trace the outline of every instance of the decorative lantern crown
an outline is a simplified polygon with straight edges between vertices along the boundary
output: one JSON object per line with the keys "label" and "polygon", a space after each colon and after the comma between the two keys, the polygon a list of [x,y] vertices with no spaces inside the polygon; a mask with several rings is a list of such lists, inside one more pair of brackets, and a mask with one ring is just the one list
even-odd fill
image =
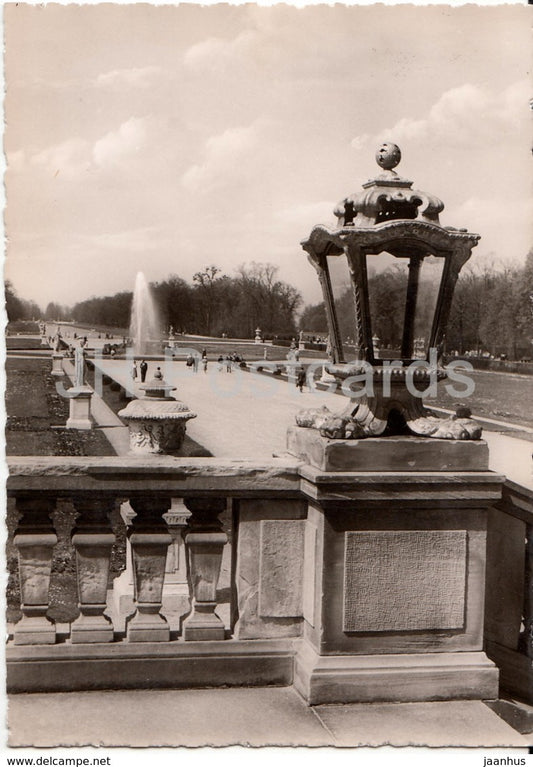
{"label": "decorative lantern crown", "polygon": [[403,219],[424,221],[439,224],[439,214],[444,208],[443,202],[435,196],[411,188],[413,182],[401,177],[393,170],[401,160],[401,150],[394,144],[384,143],[376,153],[376,161],[385,170],[382,174],[363,184],[364,191],[350,196],[341,201],[334,209],[334,213],[338,219],[340,227],[351,226],[363,228],[388,221]]}

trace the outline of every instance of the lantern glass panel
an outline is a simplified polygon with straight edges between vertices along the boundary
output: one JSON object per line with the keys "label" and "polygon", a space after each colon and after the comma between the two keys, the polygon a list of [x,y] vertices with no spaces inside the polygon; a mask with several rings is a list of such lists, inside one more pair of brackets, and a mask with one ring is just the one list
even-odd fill
{"label": "lantern glass panel", "polygon": [[408,278],[408,260],[395,257],[386,251],[379,254],[367,256],[368,284],[370,317],[372,338],[375,359],[397,359],[401,357],[401,350]]}
{"label": "lantern glass panel", "polygon": [[435,315],[445,259],[441,257],[428,256],[422,260],[419,275],[418,292],[415,311],[414,332],[414,338],[412,356],[421,358],[427,356],[429,348],[433,319]]}
{"label": "lantern glass panel", "polygon": [[347,261],[344,255],[338,256],[327,256],[327,264],[332,291],[334,305],[342,347],[342,359],[350,359],[356,357],[357,353],[355,348],[356,330],[355,320],[356,316],[355,302],[350,273]]}

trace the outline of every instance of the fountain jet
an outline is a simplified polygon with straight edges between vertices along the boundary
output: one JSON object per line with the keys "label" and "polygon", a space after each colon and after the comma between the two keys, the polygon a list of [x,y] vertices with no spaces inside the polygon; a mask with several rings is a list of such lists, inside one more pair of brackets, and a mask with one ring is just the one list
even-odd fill
{"label": "fountain jet", "polygon": [[130,335],[133,340],[134,355],[141,356],[149,353],[150,347],[158,343],[160,334],[160,324],[157,309],[144,273],[138,272],[136,278],[132,305],[130,325]]}

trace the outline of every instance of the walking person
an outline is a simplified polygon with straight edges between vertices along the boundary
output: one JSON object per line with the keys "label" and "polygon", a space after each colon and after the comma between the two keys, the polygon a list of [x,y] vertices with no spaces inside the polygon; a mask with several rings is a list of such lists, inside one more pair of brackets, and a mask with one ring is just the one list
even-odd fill
{"label": "walking person", "polygon": [[143,359],[140,364],[139,369],[140,367],[141,378],[141,382],[145,382],[148,368],[148,365],[144,359]]}
{"label": "walking person", "polygon": [[135,381],[137,378],[137,367],[136,362],[134,359],[132,370],[131,372],[132,378]]}
{"label": "walking person", "polygon": [[306,381],[306,374],[304,369],[300,368],[297,372],[296,383],[296,387],[301,391],[299,392],[303,393],[303,386],[305,385]]}
{"label": "walking person", "polygon": [[203,372],[206,373],[207,373],[208,361],[207,356],[203,356],[202,359]]}

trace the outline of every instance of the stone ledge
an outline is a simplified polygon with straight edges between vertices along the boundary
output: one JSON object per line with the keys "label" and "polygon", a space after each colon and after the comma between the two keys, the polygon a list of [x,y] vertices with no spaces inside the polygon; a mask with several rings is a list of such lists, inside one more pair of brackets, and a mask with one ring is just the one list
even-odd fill
{"label": "stone ledge", "polygon": [[337,504],[345,502],[362,501],[371,505],[390,504],[392,498],[394,503],[406,502],[414,506],[433,505],[437,502],[452,502],[454,506],[462,506],[470,508],[491,505],[499,501],[502,494],[502,485],[505,478],[490,471],[438,472],[325,472],[309,465],[300,467],[301,483],[300,487],[303,494],[309,498],[322,504]]}
{"label": "stone ledge", "polygon": [[182,458],[153,455],[147,462],[145,457],[116,456],[100,458],[86,457],[75,458],[47,457],[13,457],[8,460],[9,474],[7,485],[7,495],[40,493],[41,494],[69,496],[74,492],[92,492],[128,495],[164,494],[180,496],[188,494],[196,495],[273,496],[278,495],[297,496],[299,492],[298,462],[275,459],[268,461],[223,460],[211,458]]}
{"label": "stone ledge", "polygon": [[78,690],[133,689],[172,689],[201,687],[287,685],[292,684],[294,655],[297,645],[289,640],[239,640],[188,642],[178,640],[162,643],[131,644],[126,641],[100,645],[64,644],[17,647],[10,643],[6,648],[7,690],[12,693],[45,692],[70,692]]}

